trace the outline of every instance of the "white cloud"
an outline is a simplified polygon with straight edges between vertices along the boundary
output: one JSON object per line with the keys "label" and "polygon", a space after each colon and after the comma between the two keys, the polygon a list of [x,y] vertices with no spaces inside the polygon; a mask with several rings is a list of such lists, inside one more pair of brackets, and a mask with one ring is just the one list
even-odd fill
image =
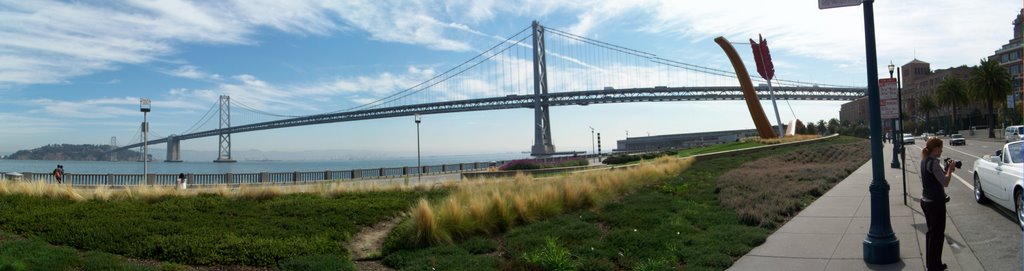
{"label": "white cloud", "polygon": [[[481,34],[466,25],[439,21],[432,4],[401,1],[346,1],[340,2],[302,1],[257,1],[197,2],[177,0],[151,1],[128,0],[103,6],[94,3],[42,1],[0,1],[0,53],[0,85],[21,84],[59,83],[74,77],[117,68],[121,65],[145,63],[175,52],[180,44],[191,43],[214,44],[255,44],[251,37],[261,26],[296,34],[326,35],[353,27],[369,33],[376,40],[420,45],[439,50],[467,51],[471,48],[470,44],[446,37],[454,31]],[[179,68],[177,76],[195,78],[201,74]],[[479,18],[489,17],[486,9],[477,8]],[[206,79],[219,80],[219,75],[207,74]]]}
{"label": "white cloud", "polygon": [[[864,63],[864,36],[862,8],[858,7],[818,10],[816,4],[798,1],[729,1],[731,3],[682,1],[636,1],[626,4],[615,1],[601,1],[579,16],[579,22],[569,29],[577,33],[584,33],[601,25],[628,19],[623,16],[630,12],[643,12],[643,31],[668,36],[679,36],[692,40],[708,40],[717,36],[724,36],[735,42],[742,42],[761,33],[769,40],[774,52],[782,51],[819,60],[834,61],[853,67],[862,67]],[[978,31],[996,26],[1006,26],[1020,8],[1019,3],[993,0],[975,1],[944,0],[940,1],[896,1],[876,2],[874,6],[876,36],[879,59],[895,59],[899,61],[910,61],[916,48],[918,58],[931,60],[936,68],[976,63],[977,59],[991,54],[994,49],[1006,42],[1009,31]]]}
{"label": "white cloud", "polygon": [[173,76],[201,80],[213,80],[218,81],[224,79],[218,74],[211,74],[201,70],[198,67],[190,65],[184,65],[172,70],[161,71],[164,73]]}

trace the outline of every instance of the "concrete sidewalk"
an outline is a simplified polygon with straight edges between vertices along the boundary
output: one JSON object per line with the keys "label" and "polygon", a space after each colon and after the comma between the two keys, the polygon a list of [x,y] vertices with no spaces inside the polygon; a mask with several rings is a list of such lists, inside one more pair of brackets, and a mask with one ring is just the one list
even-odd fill
{"label": "concrete sidewalk", "polygon": [[[903,204],[902,170],[890,168],[892,145],[884,144],[884,158],[885,177],[890,186],[889,205],[892,228],[900,243],[900,261],[886,265],[869,265],[863,261],[863,242],[870,227],[871,206],[868,188],[873,178],[870,161],[859,168],[767,238],[765,243],[755,248],[734,263],[730,270],[924,270],[925,220],[918,201],[921,191],[919,175],[907,171],[907,205]],[[982,270],[980,263],[964,242],[957,229],[947,216],[946,231],[947,240],[943,252],[943,262],[948,264],[950,270]],[[907,159],[907,163],[914,167],[916,160]]]}

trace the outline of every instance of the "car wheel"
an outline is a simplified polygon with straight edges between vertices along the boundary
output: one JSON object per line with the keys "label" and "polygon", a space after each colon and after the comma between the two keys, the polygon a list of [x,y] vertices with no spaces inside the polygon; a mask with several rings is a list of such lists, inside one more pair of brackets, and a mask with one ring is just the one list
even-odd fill
{"label": "car wheel", "polygon": [[980,179],[977,174],[974,174],[974,191],[976,202],[983,204],[987,202],[987,198],[985,196],[980,183]]}
{"label": "car wheel", "polygon": [[1022,193],[1021,189],[1017,189],[1015,193],[1016,203],[1016,210],[1018,221],[1018,223],[1022,230],[1024,230],[1024,193]]}

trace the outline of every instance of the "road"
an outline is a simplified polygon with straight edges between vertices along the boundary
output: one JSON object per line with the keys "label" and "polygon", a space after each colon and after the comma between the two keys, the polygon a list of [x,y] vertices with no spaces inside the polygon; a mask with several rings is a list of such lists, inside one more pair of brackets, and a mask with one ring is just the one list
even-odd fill
{"label": "road", "polygon": [[[976,159],[993,153],[1002,147],[1004,143],[985,139],[967,139],[967,146],[954,146],[944,145],[943,157],[948,157],[962,161],[962,169],[958,169],[946,192],[952,199],[947,205],[947,214],[964,239],[967,245],[973,252],[986,270],[1021,270],[1022,245],[1024,241],[1013,212],[1002,208],[993,203],[979,204],[974,200],[973,187],[973,166]],[[924,140],[917,140],[915,145],[906,147],[907,175],[907,182],[920,182],[919,173],[921,150],[924,146]]]}

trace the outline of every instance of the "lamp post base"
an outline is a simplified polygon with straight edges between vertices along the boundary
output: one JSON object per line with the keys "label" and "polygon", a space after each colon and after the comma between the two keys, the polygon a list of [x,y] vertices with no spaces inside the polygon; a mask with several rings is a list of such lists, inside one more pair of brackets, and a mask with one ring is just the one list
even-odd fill
{"label": "lamp post base", "polygon": [[888,237],[876,238],[869,235],[863,242],[863,249],[864,261],[869,264],[889,264],[894,263],[900,260],[899,251],[899,240],[895,238],[895,234]]}

